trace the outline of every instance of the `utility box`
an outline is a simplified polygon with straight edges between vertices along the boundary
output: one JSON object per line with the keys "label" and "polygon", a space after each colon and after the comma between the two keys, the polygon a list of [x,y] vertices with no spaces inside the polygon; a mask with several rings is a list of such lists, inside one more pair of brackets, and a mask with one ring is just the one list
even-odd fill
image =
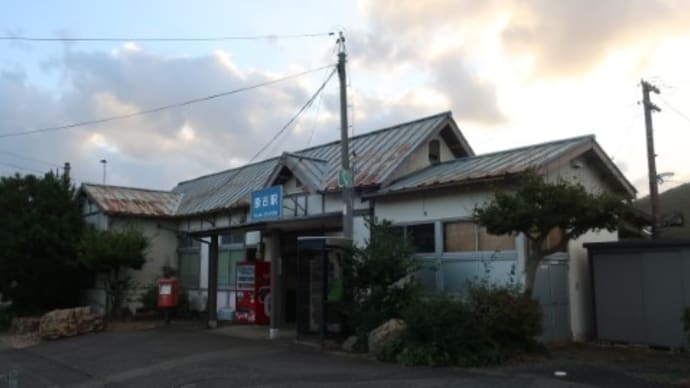
{"label": "utility box", "polygon": [[159,308],[174,308],[178,306],[179,298],[179,281],[176,279],[168,278],[164,278],[158,280],[158,293],[157,304]]}

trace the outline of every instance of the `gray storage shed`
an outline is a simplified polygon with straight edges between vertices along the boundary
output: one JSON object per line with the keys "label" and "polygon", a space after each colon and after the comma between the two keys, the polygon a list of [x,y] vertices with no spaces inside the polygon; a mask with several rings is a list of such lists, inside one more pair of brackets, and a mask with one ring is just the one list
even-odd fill
{"label": "gray storage shed", "polygon": [[584,244],[588,250],[592,272],[596,337],[600,340],[676,348],[688,347],[688,339],[683,330],[682,314],[684,309],[690,306],[690,241],[656,241],[640,240]]}

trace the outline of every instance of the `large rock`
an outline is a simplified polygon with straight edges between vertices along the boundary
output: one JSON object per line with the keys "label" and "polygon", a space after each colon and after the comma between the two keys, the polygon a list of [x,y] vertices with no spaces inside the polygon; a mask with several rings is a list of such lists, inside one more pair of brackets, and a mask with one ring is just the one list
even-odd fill
{"label": "large rock", "polygon": [[14,334],[19,334],[21,335],[34,333],[38,331],[41,317],[17,317],[12,319],[10,328],[10,332]]}
{"label": "large rock", "polygon": [[372,354],[377,354],[385,344],[400,338],[406,328],[405,322],[399,319],[391,319],[370,332],[368,338],[368,342],[369,352]]}
{"label": "large rock", "polygon": [[39,337],[47,339],[54,339],[73,336],[93,332],[102,331],[104,328],[103,316],[93,312],[90,307],[80,307],[78,308],[55,310],[48,313],[41,317],[39,327]]}

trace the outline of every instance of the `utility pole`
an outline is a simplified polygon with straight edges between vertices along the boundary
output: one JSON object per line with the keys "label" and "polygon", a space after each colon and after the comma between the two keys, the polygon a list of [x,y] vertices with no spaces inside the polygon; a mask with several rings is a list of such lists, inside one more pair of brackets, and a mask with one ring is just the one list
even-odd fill
{"label": "utility pole", "polygon": [[650,101],[650,91],[659,94],[659,89],[645,80],[641,80],[643,96],[643,105],[645,120],[648,164],[648,169],[650,193],[650,198],[652,222],[652,239],[658,239],[659,217],[658,194],[658,178],[656,169],[653,132],[652,113],[662,111],[655,104]]}
{"label": "utility pole", "polygon": [[338,181],[342,191],[342,197],[344,205],[343,214],[343,236],[347,239],[353,239],[353,173],[350,167],[349,152],[348,124],[347,105],[346,64],[345,38],[340,31],[338,41],[338,58],[337,69],[339,78],[340,90],[341,139],[341,170],[338,176]]}

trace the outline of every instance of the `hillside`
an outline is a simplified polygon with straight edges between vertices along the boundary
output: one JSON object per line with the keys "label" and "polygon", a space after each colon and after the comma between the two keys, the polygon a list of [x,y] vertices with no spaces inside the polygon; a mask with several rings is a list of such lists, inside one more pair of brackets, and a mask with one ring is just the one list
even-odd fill
{"label": "hillside", "polygon": [[[685,225],[682,227],[663,228],[660,233],[662,238],[685,238],[690,239],[690,182],[660,193],[659,198],[660,212],[663,216],[678,212],[684,213],[685,221]],[[635,201],[636,207],[646,212],[650,213],[650,202],[648,196]]]}

